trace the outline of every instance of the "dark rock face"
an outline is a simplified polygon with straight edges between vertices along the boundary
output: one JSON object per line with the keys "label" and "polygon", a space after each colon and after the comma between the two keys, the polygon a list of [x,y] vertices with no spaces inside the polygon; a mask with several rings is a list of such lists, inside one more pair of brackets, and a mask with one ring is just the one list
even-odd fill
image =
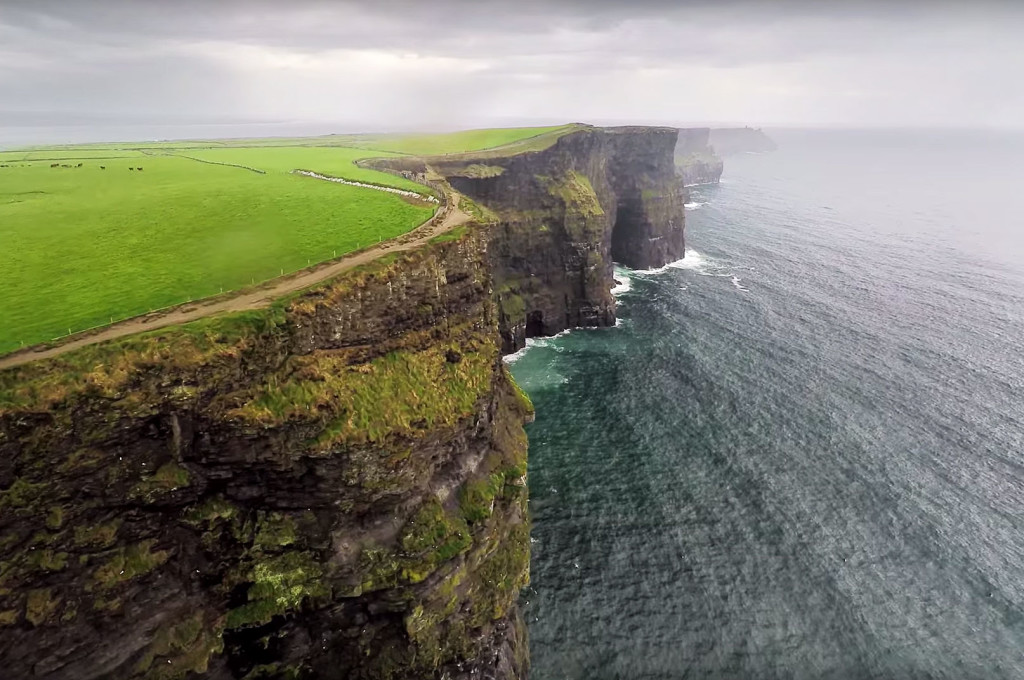
{"label": "dark rock face", "polygon": [[714,184],[718,183],[724,168],[724,162],[716,154],[710,143],[711,130],[707,128],[691,128],[689,129],[680,129],[675,152],[675,162],[685,185]]}
{"label": "dark rock face", "polygon": [[272,309],[209,321],[93,348],[0,374],[0,656],[3,678],[69,680],[140,678],[525,678],[527,646],[515,599],[528,578],[529,548],[523,423],[531,408],[501,365],[483,233],[477,228],[460,239],[369,266]]}
{"label": "dark rock face", "polygon": [[610,293],[614,260],[633,268],[658,267],[684,256],[684,194],[672,160],[678,131],[671,128],[628,127],[583,130],[561,137],[551,148],[510,157],[434,164],[455,188],[497,213],[497,224],[492,228],[489,253],[498,302],[503,351],[510,352],[523,346],[527,337],[553,334],[570,327],[614,325],[614,300]]}

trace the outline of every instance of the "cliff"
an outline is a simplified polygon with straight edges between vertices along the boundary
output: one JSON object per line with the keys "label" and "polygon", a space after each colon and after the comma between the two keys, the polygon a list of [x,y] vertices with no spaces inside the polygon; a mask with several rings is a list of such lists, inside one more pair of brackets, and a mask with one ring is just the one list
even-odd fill
{"label": "cliff", "polygon": [[715,184],[719,183],[724,167],[722,159],[718,157],[710,143],[711,130],[707,128],[679,129],[678,138],[674,153],[675,163],[682,178],[684,185]]}
{"label": "cliff", "polygon": [[640,269],[659,267],[684,256],[684,192],[673,167],[677,133],[673,128],[625,127],[585,129],[563,136],[547,149],[505,157],[489,153],[456,160],[434,159],[433,167],[447,178],[451,185],[493,211],[494,217],[488,252],[498,303],[503,352],[511,352],[523,346],[527,337],[550,335],[571,327],[614,325],[613,262]]}
{"label": "cliff", "polygon": [[778,145],[759,128],[743,127],[745,128],[720,128],[712,129],[710,133],[710,143],[719,155],[726,156],[741,153],[762,153],[776,150]]}
{"label": "cliff", "polygon": [[410,255],[386,259],[260,312],[216,318],[81,350],[0,374],[0,652],[5,678],[346,678],[523,677],[526,649],[515,598],[529,576],[523,421],[531,410],[500,361],[483,232],[471,228]]}
{"label": "cliff", "polygon": [[58,680],[397,679],[526,678],[528,649],[516,598],[530,576],[524,421],[533,416],[529,401],[517,388],[499,358],[529,336],[613,322],[612,260],[636,267],[659,266],[684,254],[682,192],[672,164],[677,131],[664,128],[587,129],[524,154],[388,162],[437,178],[436,171],[484,205],[474,209],[479,224],[456,228],[411,253],[390,255],[255,312],[221,316],[90,346],[0,372],[0,652],[4,677]]}

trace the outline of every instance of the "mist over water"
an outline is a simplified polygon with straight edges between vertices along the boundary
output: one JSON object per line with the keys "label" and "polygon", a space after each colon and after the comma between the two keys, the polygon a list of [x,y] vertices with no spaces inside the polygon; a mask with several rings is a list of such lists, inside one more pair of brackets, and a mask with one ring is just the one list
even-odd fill
{"label": "mist over water", "polygon": [[775,132],[779,152],[728,158],[722,186],[697,188],[687,214],[689,254],[681,264],[656,272],[621,272],[620,326],[537,341],[513,363],[513,372],[537,406],[537,421],[529,426],[533,539],[532,585],[524,594],[535,680],[570,678],[1024,678],[1024,202],[1024,137],[981,133]]}

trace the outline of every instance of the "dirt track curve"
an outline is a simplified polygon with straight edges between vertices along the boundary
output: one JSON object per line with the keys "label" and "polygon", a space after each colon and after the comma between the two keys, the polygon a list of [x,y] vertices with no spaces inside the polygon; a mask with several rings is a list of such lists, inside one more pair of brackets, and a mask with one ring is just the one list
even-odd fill
{"label": "dirt track curve", "polygon": [[257,309],[267,306],[275,299],[318,283],[355,267],[372,261],[385,254],[413,250],[425,244],[432,238],[470,221],[471,217],[459,208],[459,193],[449,192],[446,203],[435,215],[412,231],[368,249],[269,281],[255,288],[246,289],[232,295],[184,304],[165,311],[135,317],[75,337],[57,346],[41,349],[26,348],[0,358],[0,370],[17,366],[37,360],[56,356],[81,347],[167,326],[180,324],[217,314]]}

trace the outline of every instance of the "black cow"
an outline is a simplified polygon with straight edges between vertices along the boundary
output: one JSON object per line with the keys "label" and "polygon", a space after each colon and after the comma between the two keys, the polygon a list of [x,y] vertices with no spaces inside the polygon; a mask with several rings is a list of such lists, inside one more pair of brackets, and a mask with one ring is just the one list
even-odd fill
{"label": "black cow", "polygon": [[52,168],[56,168],[60,166],[60,164],[58,163],[53,163],[49,166]]}
{"label": "black cow", "polygon": [[99,166],[101,170],[105,170],[106,169],[105,166]]}
{"label": "black cow", "polygon": [[133,171],[136,169],[133,167],[129,167],[130,172],[131,171]]}
{"label": "black cow", "polygon": [[143,167],[139,166],[139,167],[135,168],[139,171],[143,171]]}

